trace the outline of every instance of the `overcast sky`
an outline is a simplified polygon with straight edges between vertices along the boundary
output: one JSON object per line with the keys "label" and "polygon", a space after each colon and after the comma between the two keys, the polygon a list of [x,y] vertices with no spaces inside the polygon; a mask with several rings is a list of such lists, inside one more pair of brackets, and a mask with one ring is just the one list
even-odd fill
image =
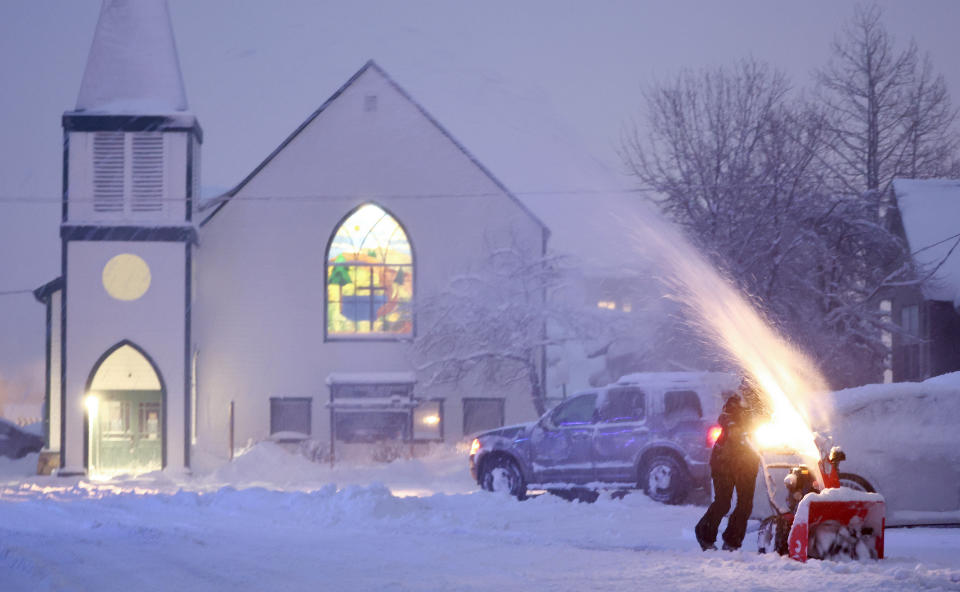
{"label": "overcast sky", "polygon": [[[586,171],[596,159],[616,171],[615,147],[624,124],[641,116],[641,89],[657,79],[671,78],[683,69],[726,64],[751,55],[784,70],[798,89],[810,86],[811,71],[828,60],[830,42],[853,12],[853,2],[830,0],[780,2],[771,0],[687,1],[511,1],[323,2],[312,0],[169,0],[188,100],[205,131],[202,159],[202,183],[209,188],[228,188],[238,182],[368,59],[373,58],[512,189],[518,192],[591,188],[605,181]],[[59,275],[59,196],[61,188],[61,113],[74,107],[100,7],[99,0],[4,0],[0,5],[0,118],[0,292],[36,287]],[[946,77],[956,104],[960,99],[960,35],[960,2],[953,0],[882,1],[887,27],[902,43],[913,38]],[[0,296],[0,380],[35,383],[40,388],[44,322],[43,309],[28,294]],[[579,169],[571,162],[592,162]]]}

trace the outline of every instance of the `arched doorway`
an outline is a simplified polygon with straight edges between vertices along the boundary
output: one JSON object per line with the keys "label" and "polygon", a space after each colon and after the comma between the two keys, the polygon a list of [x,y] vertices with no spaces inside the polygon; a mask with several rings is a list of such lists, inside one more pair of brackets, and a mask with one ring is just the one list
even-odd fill
{"label": "arched doorway", "polygon": [[143,351],[126,340],[108,350],[95,365],[88,381],[85,400],[87,420],[87,470],[92,475],[107,476],[119,474],[137,474],[161,469],[163,464],[165,399],[162,378],[152,362]]}

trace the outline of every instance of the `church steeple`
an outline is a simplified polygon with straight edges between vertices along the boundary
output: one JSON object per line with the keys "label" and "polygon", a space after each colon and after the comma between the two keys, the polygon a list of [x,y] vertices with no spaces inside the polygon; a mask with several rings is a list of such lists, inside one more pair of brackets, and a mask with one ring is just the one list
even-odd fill
{"label": "church steeple", "polygon": [[87,63],[76,106],[77,112],[160,114],[187,110],[188,106],[166,0],[104,0]]}
{"label": "church steeple", "polygon": [[191,221],[194,202],[198,187],[199,157],[202,132],[195,116],[189,111],[166,0],[103,0],[75,109],[64,113],[65,159],[63,224],[101,226],[178,224]]}
{"label": "church steeple", "polygon": [[[192,290],[196,229],[192,222],[193,202],[197,192],[202,133],[194,115],[189,113],[166,0],[104,0],[75,109],[63,114],[64,150],[60,335],[60,413],[61,474],[132,472],[170,467],[181,469],[189,466]],[[131,362],[155,379],[131,388],[118,383],[97,387],[94,380],[102,365],[105,373],[126,376]],[[121,431],[131,436],[119,449],[111,445],[104,412],[130,418]]]}

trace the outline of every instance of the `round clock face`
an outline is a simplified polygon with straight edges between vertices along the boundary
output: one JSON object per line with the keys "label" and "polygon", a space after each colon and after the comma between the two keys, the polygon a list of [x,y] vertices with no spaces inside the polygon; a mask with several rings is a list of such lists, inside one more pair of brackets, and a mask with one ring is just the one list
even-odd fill
{"label": "round clock face", "polygon": [[118,300],[129,301],[138,299],[144,295],[150,286],[151,276],[149,265],[139,256],[127,253],[117,255],[110,259],[105,266],[102,273],[102,282],[105,289],[110,296]]}

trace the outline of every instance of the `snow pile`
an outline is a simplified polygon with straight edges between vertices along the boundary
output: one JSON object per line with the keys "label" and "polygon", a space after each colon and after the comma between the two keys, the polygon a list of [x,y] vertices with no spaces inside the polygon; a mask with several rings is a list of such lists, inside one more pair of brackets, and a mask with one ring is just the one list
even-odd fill
{"label": "snow pile", "polygon": [[929,378],[922,383],[926,385],[934,385],[938,387],[950,387],[960,392],[960,371],[958,371]]}
{"label": "snow pile", "polygon": [[14,459],[4,456],[0,456],[0,483],[7,481],[13,481],[36,476],[39,456],[38,452],[25,455],[25,456],[19,459]]}
{"label": "snow pile", "polygon": [[860,440],[873,441],[880,439],[889,444],[895,443],[914,448],[919,452],[952,447],[960,450],[960,434],[954,427],[960,418],[960,372],[934,377],[922,383],[900,383],[869,385],[839,391],[834,394],[837,416],[835,420],[835,430],[842,433],[842,443],[846,449],[848,440]]}
{"label": "snow pile", "polygon": [[931,378],[923,383],[900,383],[864,386],[836,392],[834,396],[836,414],[829,431],[835,442],[843,447],[848,459],[841,464],[841,472],[855,473],[865,478],[887,499],[887,524],[954,523],[960,521],[960,432],[956,429],[960,418],[960,372]]}
{"label": "snow pile", "polygon": [[468,493],[477,489],[477,485],[469,476],[467,452],[451,446],[436,446],[426,457],[398,460],[388,463],[328,463],[314,462],[274,442],[261,442],[246,450],[232,462],[223,465],[207,474],[197,476],[196,482],[208,488],[219,485],[270,487],[286,489],[307,490],[333,483],[344,486],[380,483],[398,495],[422,496],[437,493]]}
{"label": "snow pile", "polygon": [[753,554],[754,537],[748,534],[742,553],[701,552],[691,532],[703,507],[659,505],[638,492],[617,500],[604,495],[595,504],[571,503],[547,494],[524,502],[485,492],[400,498],[381,485],[338,487],[330,485],[307,491],[223,487],[208,491],[176,489],[166,491],[128,484],[48,479],[44,482],[0,486],[0,588],[3,592],[114,589],[117,582],[139,590],[415,590],[628,590],[637,589],[702,590],[706,581],[715,589],[790,591],[802,587],[853,590],[960,590],[960,531],[903,530],[887,533],[886,560],[868,564],[813,562],[801,564],[780,556]]}
{"label": "snow pile", "polygon": [[538,589],[565,590],[654,588],[676,590],[701,590],[706,581],[714,588],[786,591],[809,585],[830,589],[903,590],[907,589],[960,590],[960,530],[918,529],[887,531],[884,562],[866,563],[797,562],[775,555],[756,555],[752,527],[742,552],[703,554],[694,538],[693,527],[704,510],[699,506],[661,506],[637,491],[617,500],[604,492],[594,504],[568,502],[548,494],[524,501],[477,490],[468,473],[465,452],[439,447],[426,457],[386,463],[328,465],[311,462],[274,443],[264,441],[212,472],[190,476],[160,472],[135,478],[95,482],[80,478],[26,477],[0,479],[0,588],[3,592],[114,589],[117,581],[142,591],[163,590],[445,590]]}

